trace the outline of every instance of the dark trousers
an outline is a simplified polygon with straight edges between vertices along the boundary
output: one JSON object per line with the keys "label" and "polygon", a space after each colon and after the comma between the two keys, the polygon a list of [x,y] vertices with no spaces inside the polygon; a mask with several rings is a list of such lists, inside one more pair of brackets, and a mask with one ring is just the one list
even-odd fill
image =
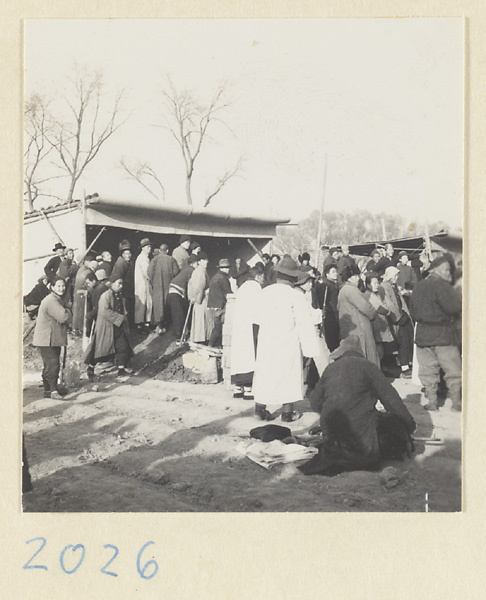
{"label": "dark trousers", "polygon": [[115,355],[116,363],[119,368],[127,366],[129,360],[133,354],[128,338],[125,326],[122,325],[119,327],[114,326],[114,337]]}
{"label": "dark trousers", "polygon": [[401,366],[406,366],[412,363],[413,357],[413,348],[414,328],[409,318],[405,324],[405,325],[399,327],[396,335],[398,346],[398,357]]}
{"label": "dark trousers", "polygon": [[130,326],[134,326],[134,316],[135,304],[135,300],[134,296],[130,296],[132,297],[124,297],[124,301],[127,315],[127,319]]}
{"label": "dark trousers", "polygon": [[208,309],[208,311],[211,311],[213,323],[213,327],[211,331],[208,343],[208,346],[213,347],[222,347],[222,332],[225,312],[225,308],[220,309]]}
{"label": "dark trousers", "polygon": [[177,293],[169,293],[167,297],[170,314],[172,331],[180,338],[182,333],[188,308],[187,300],[183,298]]}
{"label": "dark trousers", "polygon": [[42,379],[45,392],[57,391],[57,385],[60,368],[60,357],[61,347],[46,346],[48,347],[39,347],[39,349],[44,366],[42,373]]}
{"label": "dark trousers", "polygon": [[328,311],[325,316],[323,324],[324,326],[324,335],[326,343],[330,352],[331,352],[338,348],[340,344],[340,339],[339,322],[338,315],[332,312]]}

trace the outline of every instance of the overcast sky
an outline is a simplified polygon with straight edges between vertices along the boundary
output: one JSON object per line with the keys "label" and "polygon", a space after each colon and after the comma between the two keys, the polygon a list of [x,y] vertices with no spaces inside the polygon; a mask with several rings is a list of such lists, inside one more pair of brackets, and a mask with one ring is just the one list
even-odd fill
{"label": "overcast sky", "polygon": [[[423,19],[164,20],[28,20],[25,26],[25,94],[36,91],[55,98],[62,95],[75,61],[103,71],[108,95],[120,88],[126,88],[125,108],[133,114],[125,126],[108,142],[79,185],[76,195],[96,192],[105,197],[142,198],[142,189],[128,180],[118,166],[121,157],[150,161],[166,184],[170,202],[184,202],[182,165],[177,146],[160,126],[160,90],[168,73],[178,87],[191,89],[204,100],[224,80],[228,82],[228,96],[233,100],[224,117],[231,130],[217,130],[194,177],[196,205],[218,176],[241,155],[246,159],[243,176],[230,181],[211,205],[215,208],[255,210],[288,215],[297,220],[319,207],[324,189],[324,166],[327,154],[327,180],[325,190],[325,209],[351,211],[359,209],[403,215],[409,221],[442,220],[454,228],[462,225],[463,173],[463,19]],[[57,191],[67,190],[67,183],[57,182]]]}

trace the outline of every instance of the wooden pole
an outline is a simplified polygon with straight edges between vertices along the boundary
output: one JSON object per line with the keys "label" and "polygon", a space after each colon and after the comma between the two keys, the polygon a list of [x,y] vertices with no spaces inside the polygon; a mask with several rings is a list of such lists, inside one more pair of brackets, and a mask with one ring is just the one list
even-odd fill
{"label": "wooden pole", "polygon": [[381,220],[382,232],[383,238],[386,242],[387,239],[385,223],[385,220],[382,216]]}
{"label": "wooden pole", "polygon": [[94,239],[90,245],[86,250],[82,256],[79,260],[79,264],[81,264],[85,257],[89,252],[101,235],[106,229],[106,227],[104,226],[97,235]]}
{"label": "wooden pole", "polygon": [[[86,249],[87,245],[86,230],[86,195],[84,190],[81,200],[81,249],[86,252],[83,257],[89,252]],[[82,258],[79,262],[80,263],[82,262]]]}
{"label": "wooden pole", "polygon": [[319,262],[321,247],[322,225],[324,205],[326,187],[327,173],[327,152],[325,155],[324,171],[323,190],[320,207],[319,214],[318,230],[316,242],[315,260],[314,261],[316,269],[319,269]]}
{"label": "wooden pole", "polygon": [[425,226],[425,244],[426,254],[429,260],[432,261],[432,251],[431,244],[428,221],[426,221]]}
{"label": "wooden pole", "polygon": [[64,246],[66,246],[64,242],[53,225],[48,217],[42,209],[39,209],[41,213],[57,240]]}
{"label": "wooden pole", "polygon": [[251,246],[254,251],[258,254],[261,259],[263,255],[261,252],[250,239],[247,239],[248,244]]}

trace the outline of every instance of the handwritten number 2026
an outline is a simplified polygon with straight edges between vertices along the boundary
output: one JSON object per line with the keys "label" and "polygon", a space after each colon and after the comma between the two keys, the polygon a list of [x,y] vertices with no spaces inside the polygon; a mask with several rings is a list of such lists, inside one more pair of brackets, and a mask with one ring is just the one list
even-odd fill
{"label": "handwritten number 2026", "polygon": [[[62,570],[67,574],[73,574],[79,569],[85,558],[86,550],[84,544],[77,544],[75,545],[67,545],[62,551],[59,559]],[[145,549],[155,542],[149,541],[139,550],[136,560],[137,571],[142,579],[148,580],[152,579],[157,573],[159,568],[157,562],[153,559],[142,564],[142,555]],[[36,551],[24,565],[22,569],[35,569],[48,570],[47,566],[40,564],[32,564],[32,562],[40,553],[45,547],[47,542],[45,538],[41,537],[37,537],[27,541],[26,544],[34,542],[40,542],[40,546]],[[100,569],[101,573],[114,577],[118,577],[117,573],[107,570],[119,554],[119,548],[111,544],[105,544],[104,548],[113,550],[113,554],[106,564]]]}

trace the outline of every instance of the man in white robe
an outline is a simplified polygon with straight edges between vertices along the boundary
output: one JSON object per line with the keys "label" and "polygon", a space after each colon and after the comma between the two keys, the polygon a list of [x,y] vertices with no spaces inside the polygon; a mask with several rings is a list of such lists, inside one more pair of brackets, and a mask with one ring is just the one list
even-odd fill
{"label": "man in white robe", "polygon": [[233,385],[233,397],[242,397],[246,400],[253,400],[252,386],[254,374],[257,342],[258,320],[258,312],[261,300],[262,289],[265,279],[263,268],[256,266],[248,270],[248,278],[236,291],[233,313],[233,324],[231,338],[231,381]]}
{"label": "man in white robe", "polygon": [[300,273],[296,262],[290,256],[284,256],[276,266],[277,281],[275,285],[266,287],[262,292],[258,317],[259,331],[253,390],[255,401],[255,415],[263,420],[273,419],[272,413],[282,405],[282,420],[289,423],[296,420],[302,416],[293,410],[293,403],[303,399],[303,356],[316,357],[320,352],[317,335],[303,294],[294,288],[293,284]]}

